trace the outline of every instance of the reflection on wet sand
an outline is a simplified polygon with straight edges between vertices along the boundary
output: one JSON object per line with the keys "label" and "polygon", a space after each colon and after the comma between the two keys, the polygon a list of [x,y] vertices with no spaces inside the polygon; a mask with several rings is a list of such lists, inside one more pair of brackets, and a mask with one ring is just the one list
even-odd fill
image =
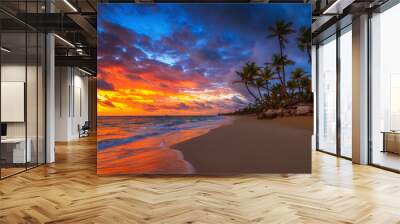
{"label": "reflection on wet sand", "polygon": [[[196,172],[190,163],[184,160],[182,153],[178,150],[170,148],[170,146],[180,143],[207,133],[210,130],[230,122],[230,119],[224,119],[217,122],[203,122],[195,127],[185,130],[178,130],[181,128],[172,129],[175,131],[170,131],[160,135],[152,136],[122,144],[117,144],[102,148],[98,150],[97,161],[97,173],[100,174],[190,174]],[[110,125],[103,125],[99,130],[98,142],[110,141],[110,139],[124,140],[132,135],[127,128],[123,128]],[[143,130],[143,127],[134,130],[136,131]]]}

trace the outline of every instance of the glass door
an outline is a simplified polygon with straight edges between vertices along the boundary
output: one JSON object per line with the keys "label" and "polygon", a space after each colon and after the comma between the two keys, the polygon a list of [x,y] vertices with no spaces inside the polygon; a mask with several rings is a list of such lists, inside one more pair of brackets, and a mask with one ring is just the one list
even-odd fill
{"label": "glass door", "polygon": [[336,84],[337,80],[336,61],[337,61],[336,54],[337,50],[336,43],[336,35],[333,35],[319,45],[317,52],[318,67],[317,70],[318,74],[317,89],[317,109],[318,113],[317,130],[317,148],[320,150],[331,153],[336,154],[337,147],[336,143],[337,135],[336,112],[337,88]]}

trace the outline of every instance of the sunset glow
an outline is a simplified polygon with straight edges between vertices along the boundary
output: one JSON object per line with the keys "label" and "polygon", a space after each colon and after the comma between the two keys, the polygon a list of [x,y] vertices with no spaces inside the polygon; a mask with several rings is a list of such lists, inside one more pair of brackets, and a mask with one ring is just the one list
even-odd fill
{"label": "sunset glow", "polygon": [[[162,115],[211,115],[230,112],[248,105],[252,99],[242,85],[235,83],[238,79],[235,72],[246,62],[252,60],[262,64],[269,58],[271,53],[276,51],[277,44],[269,44],[266,40],[266,28],[280,18],[280,11],[285,10],[285,16],[294,15],[302,18],[298,11],[280,6],[265,7],[249,4],[242,7],[215,5],[210,13],[207,4],[192,7],[188,4],[180,7],[173,4],[169,4],[162,7],[158,5],[143,5],[129,4],[117,6],[110,4],[103,4],[100,8],[98,24],[99,39],[98,60],[98,116],[131,116],[139,115],[143,116]],[[297,65],[306,64],[303,54],[294,47],[289,47],[294,55],[299,55]],[[299,18],[296,28],[308,22]],[[254,17],[253,15],[265,15],[265,17]],[[263,13],[254,13],[258,11]]]}

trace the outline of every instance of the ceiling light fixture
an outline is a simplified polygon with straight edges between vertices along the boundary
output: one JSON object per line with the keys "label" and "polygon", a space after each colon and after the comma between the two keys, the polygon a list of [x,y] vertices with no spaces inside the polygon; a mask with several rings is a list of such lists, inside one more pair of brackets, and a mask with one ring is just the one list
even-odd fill
{"label": "ceiling light fixture", "polygon": [[67,4],[74,12],[78,12],[78,10],[67,0],[63,0],[65,4]]}
{"label": "ceiling light fixture", "polygon": [[1,46],[1,51],[3,51],[7,53],[10,53],[12,51],[6,48],[2,47]]}
{"label": "ceiling light fixture", "polygon": [[62,41],[68,45],[73,48],[75,48],[75,45],[74,45],[70,42],[60,36],[56,34],[53,35],[58,38],[58,39]]}
{"label": "ceiling light fixture", "polygon": [[78,55],[83,55],[84,54],[83,49],[79,48],[77,48],[76,51]]}
{"label": "ceiling light fixture", "polygon": [[328,7],[322,14],[326,15],[327,14],[331,14],[331,12],[330,11],[336,7],[337,7],[338,3],[339,5],[340,0],[336,0],[333,4]]}
{"label": "ceiling light fixture", "polygon": [[326,15],[330,15],[335,16],[343,14],[343,10],[345,9],[352,4],[356,0],[336,0],[321,14]]}

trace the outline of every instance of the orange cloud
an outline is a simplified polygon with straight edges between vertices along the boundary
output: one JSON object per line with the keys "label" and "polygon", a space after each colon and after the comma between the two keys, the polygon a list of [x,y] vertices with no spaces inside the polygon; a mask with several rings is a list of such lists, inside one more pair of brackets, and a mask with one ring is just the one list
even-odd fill
{"label": "orange cloud", "polygon": [[243,96],[232,89],[227,87],[215,87],[212,82],[204,76],[196,73],[186,74],[182,71],[163,65],[154,65],[145,70],[140,70],[137,65],[135,69],[131,69],[127,66],[123,66],[116,63],[115,65],[99,66],[98,83],[98,115],[103,116],[145,116],[168,115],[214,115],[220,113],[230,112],[238,106],[232,101],[234,97],[246,100]]}

